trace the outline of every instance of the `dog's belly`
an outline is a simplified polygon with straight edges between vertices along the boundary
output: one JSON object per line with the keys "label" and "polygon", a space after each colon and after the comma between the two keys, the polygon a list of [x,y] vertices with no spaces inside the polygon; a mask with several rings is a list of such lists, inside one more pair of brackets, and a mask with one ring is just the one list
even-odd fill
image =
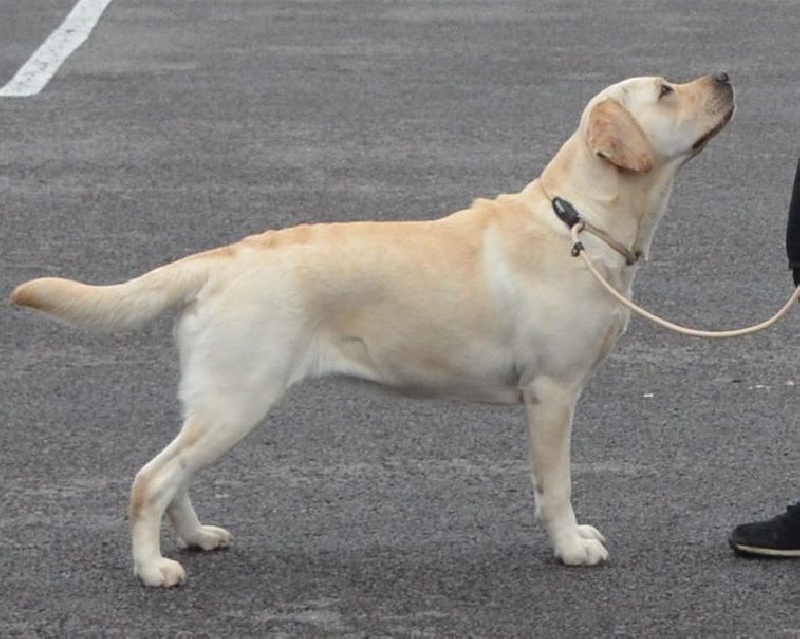
{"label": "dog's belly", "polygon": [[313,375],[340,375],[379,387],[384,393],[419,398],[447,398],[478,403],[515,404],[521,401],[519,385],[520,376],[510,356],[502,349],[481,345],[465,346],[458,350],[425,349],[418,344],[406,344],[404,348],[393,348],[371,343],[360,337],[349,336],[322,345],[317,350],[313,365]]}
{"label": "dog's belly", "polygon": [[439,399],[452,400],[460,402],[507,405],[514,405],[522,403],[523,397],[520,389],[513,386],[489,385],[483,385],[467,386],[458,384],[434,386],[424,386],[419,384],[391,385],[353,376],[346,376],[348,385],[355,385],[363,387],[371,392],[383,395],[394,396],[415,399]]}

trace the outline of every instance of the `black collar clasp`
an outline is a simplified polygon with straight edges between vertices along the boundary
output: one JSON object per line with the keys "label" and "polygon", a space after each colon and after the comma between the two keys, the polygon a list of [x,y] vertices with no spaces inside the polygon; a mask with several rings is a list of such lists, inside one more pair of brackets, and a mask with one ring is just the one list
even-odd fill
{"label": "black collar clasp", "polygon": [[[586,230],[604,241],[608,246],[622,255],[627,266],[632,266],[641,258],[642,252],[638,250],[634,251],[630,250],[605,232],[584,220],[578,212],[570,202],[560,197],[554,197],[551,201],[553,211],[560,220],[565,223],[570,230],[578,224],[582,224],[582,230]],[[577,257],[584,249],[582,242],[575,240],[571,250],[571,255]]]}

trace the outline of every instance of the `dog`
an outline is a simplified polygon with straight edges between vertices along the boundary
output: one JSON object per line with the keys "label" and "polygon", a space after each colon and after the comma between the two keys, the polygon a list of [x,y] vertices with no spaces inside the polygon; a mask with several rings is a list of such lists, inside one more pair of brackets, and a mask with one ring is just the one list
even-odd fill
{"label": "dog", "polygon": [[233,536],[222,528],[201,524],[188,495],[192,475],[221,457],[254,428],[290,386],[306,378],[336,374],[367,381],[403,394],[526,406],[536,516],[546,529],[556,557],[567,565],[595,565],[608,560],[604,537],[592,526],[578,524],[571,503],[570,446],[573,411],[585,383],[625,329],[629,313],[598,285],[583,263],[572,256],[569,225],[553,211],[554,197],[570,203],[590,231],[582,241],[594,264],[612,285],[629,296],[637,269],[636,257],[646,255],[680,167],[697,155],[734,115],[734,92],[727,73],[715,73],[681,85],[654,76],[629,79],[604,89],[586,105],[578,127],[540,174],[519,193],[474,201],[470,208],[432,221],[362,222],[311,224],[249,236],[234,244],[180,259],[122,284],[96,287],[61,278],[39,278],[18,286],[9,299],[14,304],[34,308],[78,326],[108,331],[134,329],[170,309],[178,309],[176,332],[181,368],[180,394],[185,420],[176,438],[138,472],[132,486],[130,502],[134,572],[144,585],[170,587],[185,581],[182,565],[161,555],[159,529],[166,511],[182,546],[211,550],[228,547]]}

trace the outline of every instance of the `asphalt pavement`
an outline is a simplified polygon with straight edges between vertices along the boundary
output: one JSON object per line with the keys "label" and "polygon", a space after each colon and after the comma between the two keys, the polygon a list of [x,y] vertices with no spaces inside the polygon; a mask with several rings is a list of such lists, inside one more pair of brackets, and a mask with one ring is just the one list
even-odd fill
{"label": "asphalt pavement", "polygon": [[[136,333],[97,336],[6,305],[0,318],[0,636],[235,637],[800,637],[800,561],[742,560],[728,550],[726,536],[735,523],[775,515],[800,495],[798,314],[760,335],[717,343],[675,335],[636,318],[586,390],[577,411],[573,448],[575,510],[608,537],[612,562],[600,568],[566,569],[553,559],[543,531],[534,521],[523,410],[513,408],[387,398],[335,380],[298,386],[247,440],[197,480],[192,495],[203,520],[230,528],[236,538],[230,550],[209,554],[180,551],[165,528],[164,553],[183,562],[189,582],[173,591],[142,589],[132,575],[126,509],[129,485],[137,470],[172,438],[179,424],[176,357],[168,316]],[[482,197],[523,189],[576,126],[584,103],[603,87],[626,77],[657,74],[681,81],[724,68],[737,90],[737,116],[682,174],[635,291],[638,302],[682,323],[724,329],[761,321],[781,305],[792,288],[782,244],[787,206],[800,144],[800,79],[798,75],[800,8],[795,0],[539,1],[449,2],[114,0],[91,35],[36,98],[0,98],[0,295],[32,276],[61,275],[101,284],[122,281],[179,257],[260,231],[302,222],[359,219],[417,219],[448,214]],[[69,11],[73,0],[0,0],[0,86],[4,85]]]}

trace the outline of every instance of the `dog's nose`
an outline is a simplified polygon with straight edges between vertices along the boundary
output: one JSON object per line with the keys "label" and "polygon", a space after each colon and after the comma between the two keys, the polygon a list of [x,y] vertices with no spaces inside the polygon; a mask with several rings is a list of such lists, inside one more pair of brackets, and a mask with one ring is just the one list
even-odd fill
{"label": "dog's nose", "polygon": [[721,71],[714,74],[713,78],[716,83],[721,84],[729,84],[729,76],[727,72]]}

